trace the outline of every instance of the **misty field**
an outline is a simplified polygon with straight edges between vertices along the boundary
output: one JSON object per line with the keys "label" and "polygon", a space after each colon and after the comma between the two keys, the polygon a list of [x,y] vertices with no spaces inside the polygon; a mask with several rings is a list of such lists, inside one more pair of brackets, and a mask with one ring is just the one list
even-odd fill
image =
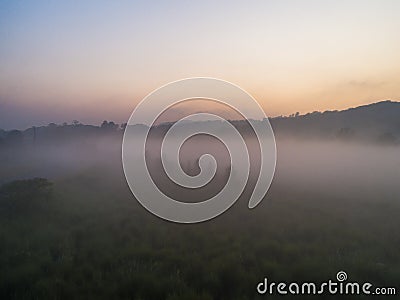
{"label": "misty field", "polygon": [[[3,149],[2,156],[0,199],[0,299],[245,299],[282,298],[276,295],[257,295],[256,285],[266,277],[272,281],[295,282],[314,281],[318,283],[335,278],[337,271],[345,270],[351,281],[370,282],[375,286],[388,287],[396,286],[400,277],[400,217],[400,164],[399,147],[340,142],[299,141],[286,139],[278,140],[278,160],[276,174],[269,192],[263,202],[253,210],[247,209],[248,189],[243,194],[232,208],[217,218],[204,223],[189,225],[176,224],[159,219],[148,212],[133,198],[123,175],[120,154],[120,136],[108,136],[91,140],[77,140],[48,145],[44,143],[38,146]],[[335,297],[321,295],[310,297],[321,299]],[[296,298],[286,294],[287,299]]]}

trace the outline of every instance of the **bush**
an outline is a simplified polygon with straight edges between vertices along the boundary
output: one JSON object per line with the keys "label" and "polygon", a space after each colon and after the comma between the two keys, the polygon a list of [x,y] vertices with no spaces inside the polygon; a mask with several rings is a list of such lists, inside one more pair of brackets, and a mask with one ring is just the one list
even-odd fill
{"label": "bush", "polygon": [[52,183],[46,179],[42,178],[34,178],[34,179],[14,181],[4,185],[0,189],[0,211],[10,214],[19,213],[23,213],[35,209],[42,208],[44,204],[50,197],[52,189]]}

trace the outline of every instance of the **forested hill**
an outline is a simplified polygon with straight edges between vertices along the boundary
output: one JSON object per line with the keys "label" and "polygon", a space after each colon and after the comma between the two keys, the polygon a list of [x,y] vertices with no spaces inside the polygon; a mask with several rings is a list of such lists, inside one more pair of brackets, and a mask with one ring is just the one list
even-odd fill
{"label": "forested hill", "polygon": [[396,140],[400,141],[400,102],[386,101],[376,103],[357,107],[341,111],[314,112],[303,115],[293,115],[289,117],[283,117],[273,118],[271,122],[276,133],[284,134],[301,137],[326,137],[331,138],[333,137],[346,139],[375,139],[388,142]]}
{"label": "forested hill", "polygon": [[[296,138],[327,139],[361,141],[375,142],[385,144],[400,144],[400,102],[386,101],[357,107],[341,111],[330,111],[309,113],[304,115],[294,114],[290,116],[270,118],[270,120],[277,138],[285,137]],[[34,127],[21,131],[17,130],[5,131],[0,129],[0,146],[13,145],[21,143],[42,142],[52,142],[62,141],[79,138],[86,138],[107,135],[122,136],[126,124],[119,125],[112,122],[105,121],[99,126],[85,125],[75,121],[71,124],[65,123],[61,125],[52,123],[46,126]],[[154,130],[164,133],[172,124],[172,123],[158,125]],[[233,123],[239,127],[243,127],[243,121],[236,121]],[[138,126],[139,130],[143,126]]]}

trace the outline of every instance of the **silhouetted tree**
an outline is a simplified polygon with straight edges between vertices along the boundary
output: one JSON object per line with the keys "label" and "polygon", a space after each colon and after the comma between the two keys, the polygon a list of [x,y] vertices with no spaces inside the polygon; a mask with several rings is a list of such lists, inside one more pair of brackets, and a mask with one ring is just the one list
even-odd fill
{"label": "silhouetted tree", "polygon": [[101,125],[101,129],[107,131],[114,131],[118,129],[118,124],[116,124],[112,121],[108,122],[106,120],[104,121],[103,121]]}

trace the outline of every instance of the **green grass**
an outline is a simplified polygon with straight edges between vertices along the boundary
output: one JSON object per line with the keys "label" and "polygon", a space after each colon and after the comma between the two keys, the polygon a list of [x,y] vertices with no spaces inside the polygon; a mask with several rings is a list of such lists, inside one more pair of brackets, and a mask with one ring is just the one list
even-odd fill
{"label": "green grass", "polygon": [[[283,191],[275,182],[266,200],[253,211],[246,208],[246,199],[239,199],[232,209],[212,221],[199,224],[185,225],[166,222],[148,213],[131,195],[121,174],[110,174],[94,169],[54,182],[50,195],[38,194],[35,198],[23,196],[23,185],[18,187],[20,201],[40,203],[25,210],[6,211],[3,196],[0,224],[0,299],[247,299],[267,299],[256,294],[256,285],[266,277],[273,281],[295,282],[312,281],[320,282],[334,279],[338,271],[345,270],[352,281],[368,281],[377,286],[396,286],[400,277],[400,237],[397,232],[400,225],[400,203],[393,197],[388,196],[383,199],[362,198],[355,195],[346,199],[311,191]],[[309,299],[333,299],[326,295]],[[284,299],[295,299],[287,295]]]}

